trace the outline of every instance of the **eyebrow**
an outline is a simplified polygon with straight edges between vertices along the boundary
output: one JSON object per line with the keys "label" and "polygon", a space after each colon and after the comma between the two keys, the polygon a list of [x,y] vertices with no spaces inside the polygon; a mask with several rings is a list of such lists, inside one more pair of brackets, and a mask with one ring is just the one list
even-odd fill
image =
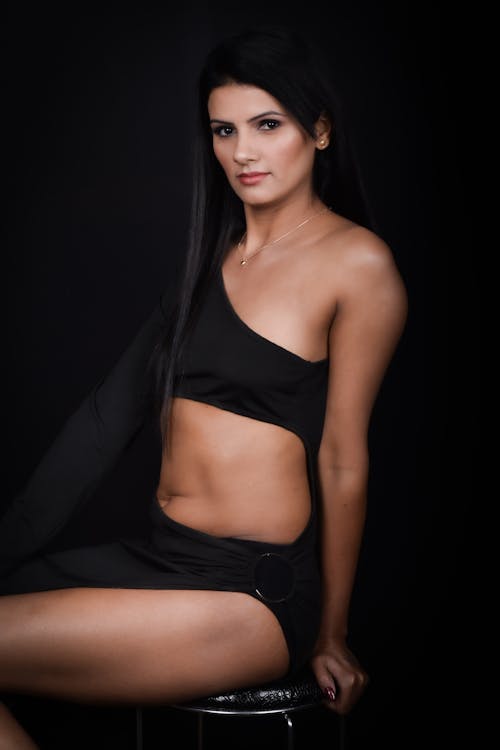
{"label": "eyebrow", "polygon": [[[247,120],[248,123],[252,123],[253,121],[258,120],[270,115],[274,115],[285,116],[285,113],[277,111],[270,110],[257,115]],[[210,123],[220,123],[228,125],[229,124],[234,124],[229,121],[219,119],[215,118],[210,120]]]}

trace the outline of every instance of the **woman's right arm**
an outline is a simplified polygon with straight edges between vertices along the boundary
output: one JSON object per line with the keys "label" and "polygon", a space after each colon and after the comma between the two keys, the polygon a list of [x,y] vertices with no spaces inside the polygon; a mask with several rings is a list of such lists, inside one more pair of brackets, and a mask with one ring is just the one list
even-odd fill
{"label": "woman's right arm", "polygon": [[8,507],[0,522],[0,574],[14,568],[46,545],[66,523],[77,507],[90,496],[104,477],[114,466],[120,455],[144,423],[149,410],[152,382],[148,366],[154,347],[159,341],[165,325],[174,308],[177,280],[174,274],[153,311],[109,372],[91,391],[77,409],[68,419],[21,492]]}

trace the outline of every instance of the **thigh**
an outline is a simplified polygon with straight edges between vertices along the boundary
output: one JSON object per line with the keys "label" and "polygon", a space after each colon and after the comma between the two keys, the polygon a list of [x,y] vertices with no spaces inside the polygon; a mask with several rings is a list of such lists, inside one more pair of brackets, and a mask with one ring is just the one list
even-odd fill
{"label": "thigh", "polygon": [[288,667],[288,652],[283,632],[275,615],[261,602],[246,593],[215,591],[73,588],[0,597],[0,686],[3,690],[27,692],[71,700],[97,702],[153,702],[179,701],[273,679],[283,675]]}

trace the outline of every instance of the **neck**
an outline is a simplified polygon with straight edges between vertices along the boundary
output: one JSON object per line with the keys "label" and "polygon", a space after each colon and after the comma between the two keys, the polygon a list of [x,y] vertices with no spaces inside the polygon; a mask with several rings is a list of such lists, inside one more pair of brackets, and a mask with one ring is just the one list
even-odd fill
{"label": "neck", "polygon": [[244,237],[244,245],[247,253],[251,253],[259,247],[274,240],[282,234],[290,230],[301,222],[323,209],[324,205],[315,195],[307,200],[288,200],[285,205],[263,207],[245,206],[246,231]]}

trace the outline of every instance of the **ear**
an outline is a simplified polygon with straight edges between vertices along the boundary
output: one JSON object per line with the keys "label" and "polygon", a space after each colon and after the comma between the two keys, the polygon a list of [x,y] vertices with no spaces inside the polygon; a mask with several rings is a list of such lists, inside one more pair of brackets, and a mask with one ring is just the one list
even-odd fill
{"label": "ear", "polygon": [[330,142],[333,127],[330,118],[323,112],[315,123],[316,143],[316,148],[323,150],[327,148]]}

